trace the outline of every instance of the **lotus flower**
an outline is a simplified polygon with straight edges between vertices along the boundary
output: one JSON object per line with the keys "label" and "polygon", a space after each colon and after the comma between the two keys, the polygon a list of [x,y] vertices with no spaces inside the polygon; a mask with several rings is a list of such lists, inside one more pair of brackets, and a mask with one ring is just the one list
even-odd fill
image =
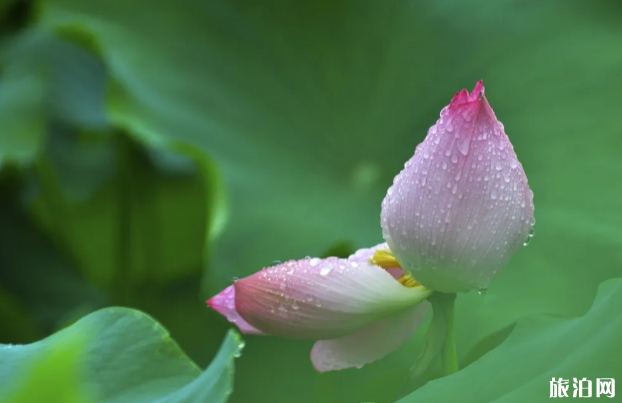
{"label": "lotus flower", "polygon": [[486,287],[514,252],[528,237],[533,224],[533,195],[528,186],[526,176],[500,123],[484,96],[484,88],[480,80],[471,94],[463,89],[442,112],[440,118],[395,180],[382,204],[381,225],[386,243],[358,251],[347,259],[338,258],[294,260],[270,267],[238,281],[208,301],[209,305],[239,327],[243,333],[274,335],[291,338],[318,340],[311,351],[311,359],[318,372],[361,366],[381,358],[395,350],[411,336],[424,318],[429,305],[426,299],[435,291],[451,293]]}
{"label": "lotus flower", "polygon": [[533,194],[529,188],[526,176],[501,123],[497,119],[484,94],[483,83],[479,81],[470,95],[465,89],[456,94],[449,106],[443,109],[437,123],[430,128],[425,139],[417,148],[415,154],[396,177],[382,204],[381,222],[384,237],[402,267],[413,274],[420,283],[436,291],[452,293],[474,289],[485,289],[520,245],[526,241],[534,224]]}

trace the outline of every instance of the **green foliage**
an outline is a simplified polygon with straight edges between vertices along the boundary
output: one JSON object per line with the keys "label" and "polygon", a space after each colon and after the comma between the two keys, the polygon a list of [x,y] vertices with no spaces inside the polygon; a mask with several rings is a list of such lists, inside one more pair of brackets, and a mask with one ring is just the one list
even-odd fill
{"label": "green foliage", "polygon": [[28,345],[0,345],[0,388],[8,393],[9,398],[1,403],[28,403],[38,401],[57,403],[86,403],[90,402],[113,403],[149,403],[154,402],[179,403],[225,403],[232,390],[233,378],[233,359],[239,356],[243,343],[236,333],[230,331],[211,365],[203,372],[188,358],[160,325],[148,316],[138,311],[120,308],[108,308],[88,315],[69,327],[42,341]]}
{"label": "green foliage", "polygon": [[[94,400],[88,390],[79,381],[81,366],[79,359],[84,350],[84,344],[79,335],[74,334],[57,337],[45,343],[45,346],[38,346],[30,350],[27,346],[0,345],[0,361],[3,371],[0,373],[4,394],[0,401],[4,403],[27,403],[41,401],[53,403],[92,403]],[[10,386],[6,380],[13,379],[14,383]],[[16,371],[13,374],[8,370]]]}
{"label": "green foliage", "polygon": [[[400,401],[400,403],[458,401],[467,403],[506,402],[549,402],[549,382],[554,378],[572,379],[585,377],[595,383],[597,378],[611,378],[620,379],[622,375],[620,340],[622,332],[622,317],[618,314],[622,301],[622,278],[604,282],[600,287],[594,305],[583,317],[568,319],[539,316],[521,319],[512,334],[497,348],[475,363],[461,371],[448,377],[433,381]],[[571,385],[568,396],[573,396]]]}
{"label": "green foliage", "polygon": [[[287,1],[41,0],[29,8],[0,1],[4,22],[15,18],[15,10],[26,10],[28,24],[0,38],[0,210],[0,341],[30,343],[103,306],[126,305],[146,311],[165,325],[194,360],[207,364],[231,325],[201,303],[238,277],[245,276],[277,260],[327,254],[347,255],[351,249],[380,243],[379,209],[387,188],[455,91],[484,79],[488,97],[510,137],[536,196],[536,236],[528,247],[519,252],[485,295],[459,295],[455,315],[461,372],[422,387],[404,401],[450,401],[457,399],[532,401],[546,397],[551,376],[580,377],[610,368],[599,343],[622,337],[622,329],[607,318],[607,299],[619,304],[619,282],[606,282],[594,304],[599,283],[622,275],[622,197],[618,115],[622,60],[617,49],[622,38],[618,3],[611,1],[552,0],[545,2],[497,1]],[[238,368],[233,402],[393,402],[404,388],[408,372],[421,349],[425,326],[409,343],[385,359],[361,369],[317,375],[308,361],[309,343],[252,336]],[[583,347],[594,354],[594,361],[576,355],[564,362],[548,348],[565,330],[572,339],[558,352],[566,354],[586,336],[577,325],[590,325]],[[506,358],[516,364],[506,374]],[[40,355],[43,363],[54,355]]]}

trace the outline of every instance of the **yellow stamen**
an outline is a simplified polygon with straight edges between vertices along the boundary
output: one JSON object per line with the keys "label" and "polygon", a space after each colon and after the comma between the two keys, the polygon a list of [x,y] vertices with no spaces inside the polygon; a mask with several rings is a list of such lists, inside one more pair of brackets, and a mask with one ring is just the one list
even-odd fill
{"label": "yellow stamen", "polygon": [[377,266],[384,268],[384,269],[401,268],[400,264],[393,254],[389,251],[383,250],[376,250],[376,251],[371,259],[371,263]]}
{"label": "yellow stamen", "polygon": [[[391,269],[402,268],[399,262],[392,253],[391,251],[383,250],[377,250],[374,254],[370,261],[371,263],[384,269]],[[411,288],[421,286],[411,275],[405,274],[397,281],[406,287]]]}
{"label": "yellow stamen", "polygon": [[405,274],[397,281],[406,287],[411,288],[417,287],[421,285],[411,276]]}

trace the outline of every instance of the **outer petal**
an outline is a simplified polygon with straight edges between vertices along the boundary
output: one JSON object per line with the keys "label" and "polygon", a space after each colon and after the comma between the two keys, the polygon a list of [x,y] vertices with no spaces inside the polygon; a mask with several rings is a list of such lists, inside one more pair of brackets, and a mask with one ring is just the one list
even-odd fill
{"label": "outer petal", "polygon": [[533,194],[529,188],[526,176],[501,123],[497,119],[484,95],[484,89],[480,80],[470,95],[465,89],[456,95],[449,106],[443,109],[440,118],[395,180],[383,202],[381,218],[384,237],[404,269],[411,270],[417,281],[432,289],[445,292],[465,291],[474,288],[485,288],[520,245],[527,239],[534,222]]}
{"label": "outer petal", "polygon": [[415,307],[391,316],[387,318],[373,323],[367,327],[356,332],[338,339],[328,340],[322,340],[315,343],[311,352],[311,359],[316,369],[321,372],[344,369],[353,367],[360,368],[364,365],[380,359],[394,351],[408,340],[424,319],[430,304],[425,300]]}
{"label": "outer petal", "polygon": [[206,302],[213,309],[222,315],[228,320],[236,325],[242,333],[249,334],[265,334],[249,324],[239,315],[235,309],[235,291],[233,286],[229,286]]}
{"label": "outer petal", "polygon": [[269,268],[234,283],[236,310],[248,323],[266,333],[290,338],[309,339],[333,339],[353,332],[366,326],[375,321],[412,307],[429,296],[431,292],[423,287],[405,288],[383,269],[365,262],[359,263],[345,259],[332,258],[322,259],[315,258],[288,262]]}

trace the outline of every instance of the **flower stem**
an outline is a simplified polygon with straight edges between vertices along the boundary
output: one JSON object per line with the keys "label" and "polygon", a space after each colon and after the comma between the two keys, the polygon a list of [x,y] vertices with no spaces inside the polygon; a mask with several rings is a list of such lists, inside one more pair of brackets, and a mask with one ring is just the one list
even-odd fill
{"label": "flower stem", "polygon": [[444,323],[445,333],[445,338],[443,346],[441,350],[441,360],[445,375],[453,374],[459,370],[456,348],[454,326],[454,307],[456,294],[448,294],[436,292],[429,298],[433,308],[434,320]]}

